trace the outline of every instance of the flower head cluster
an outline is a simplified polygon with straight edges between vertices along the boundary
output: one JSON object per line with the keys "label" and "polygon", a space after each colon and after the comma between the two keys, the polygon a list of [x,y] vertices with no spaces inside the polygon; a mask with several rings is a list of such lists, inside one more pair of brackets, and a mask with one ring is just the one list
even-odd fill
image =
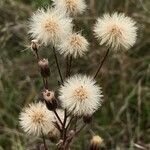
{"label": "flower head cluster", "polygon": [[47,45],[51,44],[55,45],[68,34],[72,31],[72,19],[71,19],[65,15],[65,13],[54,8],[48,8],[47,10],[41,9],[36,12],[32,17],[30,20],[29,25],[30,28],[29,33],[31,34],[32,38],[36,38],[38,40],[43,44]]}
{"label": "flower head cluster", "polygon": [[84,76],[80,75],[76,75],[72,77],[65,81],[64,85],[62,85],[59,91],[60,91],[60,98],[63,108],[65,108],[70,112],[71,112],[75,115],[80,115],[78,116],[86,115],[90,115],[94,113],[98,108],[101,104],[102,100],[102,93],[101,89],[91,77]]}
{"label": "flower head cluster", "polygon": [[40,102],[35,104],[30,104],[29,106],[25,108],[23,112],[21,112],[19,119],[20,120],[20,124],[24,131],[29,134],[33,135],[37,135],[38,136],[42,134],[48,134],[49,132],[53,132],[53,134],[57,134],[57,132],[58,132],[53,123],[55,120],[53,113],[49,111],[43,103]]}
{"label": "flower head cluster", "polygon": [[84,55],[87,50],[88,52],[88,48],[89,44],[88,42],[81,34],[77,33],[73,33],[71,34],[68,36],[67,36],[65,40],[63,40],[59,46],[59,52],[65,56],[70,55],[74,57],[75,58],[79,57],[78,56],[80,57]]}
{"label": "flower head cluster", "polygon": [[100,45],[105,44],[109,47],[110,47],[115,50],[122,48],[124,49],[128,49],[134,45],[136,41],[137,32],[136,34],[137,28],[135,24],[136,24],[131,18],[126,16],[122,13],[115,13],[111,15],[107,14],[104,14],[103,17],[99,18],[98,19],[96,25],[95,23],[94,31],[96,36],[100,41]]}
{"label": "flower head cluster", "polygon": [[68,13],[72,15],[82,14],[85,10],[86,9],[86,5],[85,0],[53,0],[54,4],[55,7],[59,9],[62,9]]}

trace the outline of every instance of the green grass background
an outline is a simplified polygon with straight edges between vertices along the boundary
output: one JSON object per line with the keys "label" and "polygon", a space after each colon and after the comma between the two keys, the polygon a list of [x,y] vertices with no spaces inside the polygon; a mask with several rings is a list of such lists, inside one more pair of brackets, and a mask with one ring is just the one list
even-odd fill
{"label": "green grass background", "polygon": [[[73,65],[73,73],[87,73],[92,75],[96,69],[99,61],[104,55],[105,51],[105,47],[99,46],[97,41],[93,38],[92,27],[96,18],[106,12],[112,12],[116,11],[123,12],[132,17],[137,21],[138,29],[138,37],[136,45],[126,53],[120,54],[110,55],[103,68],[101,73],[97,79],[103,90],[104,98],[104,102],[102,106],[94,116],[94,120],[91,126],[84,131],[75,142],[72,149],[77,150],[83,149],[87,150],[87,146],[91,137],[90,128],[104,139],[104,144],[102,145],[102,149],[111,149],[120,150],[129,149],[131,150],[138,149],[139,144],[142,148],[150,149],[150,54],[149,50],[150,44],[150,0],[87,0],[88,6],[87,12],[82,16],[80,16],[75,19],[76,31],[81,31],[88,38],[91,43],[91,47],[89,53],[83,59],[74,60]],[[27,22],[29,18],[36,9],[40,7],[46,7],[51,4],[50,0],[0,0],[0,150],[33,150],[37,149],[38,143],[41,143],[41,139],[26,136],[19,127],[18,118],[21,109],[29,103],[34,101],[38,98],[38,94],[42,87],[42,83],[34,57],[31,51],[27,48],[30,43],[30,40],[28,34]],[[59,77],[57,73],[56,67],[51,49],[45,48],[39,51],[42,56],[48,57],[51,65],[51,72],[50,86],[55,89],[58,87],[58,83]],[[59,55],[59,57],[64,72],[65,63],[63,59]]]}

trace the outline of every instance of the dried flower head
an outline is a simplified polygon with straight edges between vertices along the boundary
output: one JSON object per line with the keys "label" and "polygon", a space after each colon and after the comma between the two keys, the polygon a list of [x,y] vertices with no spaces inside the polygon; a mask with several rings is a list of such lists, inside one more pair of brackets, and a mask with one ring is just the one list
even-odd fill
{"label": "dried flower head", "polygon": [[43,97],[45,101],[46,105],[49,110],[52,110],[57,108],[57,102],[55,97],[55,93],[52,91],[47,90],[43,91]]}
{"label": "dried flower head", "polygon": [[65,108],[70,112],[71,112],[75,115],[80,115],[78,116],[86,115],[90,115],[94,113],[98,108],[101,104],[102,100],[102,93],[101,89],[91,77],[87,77],[86,75],[82,76],[83,75],[76,75],[68,79],[64,82],[64,85],[62,85],[59,91],[60,91],[60,95],[59,97],[62,104],[63,108]]}
{"label": "dried flower head", "polygon": [[[55,126],[53,125],[54,117],[53,113],[49,111],[43,103],[39,102],[40,103],[32,104],[31,104],[22,111],[19,118],[21,127],[22,127],[25,132],[29,134],[36,135],[38,136],[42,134],[43,131],[43,134],[48,134],[49,132],[53,132],[53,135],[54,134],[56,133],[57,130],[55,130]],[[53,131],[55,131],[55,133],[54,133]]]}
{"label": "dried flower head", "polygon": [[86,5],[85,0],[53,0],[54,4],[55,7],[59,9],[63,9],[68,13],[72,15],[82,14],[85,10],[86,9]]}
{"label": "dried flower head", "polygon": [[54,98],[55,100],[55,95],[53,91],[45,90],[43,93],[43,97],[46,101],[51,102]]}
{"label": "dried flower head", "polygon": [[69,34],[71,35],[67,36],[65,40],[63,40],[59,46],[59,52],[65,56],[70,55],[74,57],[75,58],[83,56],[88,50],[89,43],[88,42],[81,34],[77,33],[72,33],[74,34]]}
{"label": "dried flower head", "polygon": [[92,137],[94,138],[91,139],[90,146],[90,150],[100,150],[100,145],[102,144],[103,140],[100,136],[96,135]]}
{"label": "dried flower head", "polygon": [[115,50],[122,49],[126,49],[126,50],[133,46],[135,44],[137,35],[137,29],[135,21],[131,18],[126,16],[122,13],[115,13],[111,15],[107,14],[104,14],[103,17],[99,18],[98,19],[96,25],[95,23],[94,31],[96,36],[100,41],[100,45],[105,44]]}
{"label": "dried flower head", "polygon": [[48,59],[42,58],[44,59],[39,60],[38,65],[42,68],[44,68],[48,66],[49,64],[49,63]]}
{"label": "dried flower head", "polygon": [[48,59],[42,58],[44,59],[39,60],[38,64],[41,70],[41,73],[42,77],[49,77],[50,76],[50,72],[49,63]]}
{"label": "dried flower head", "polygon": [[66,35],[72,31],[72,20],[68,17],[66,16],[64,12],[63,13],[59,10],[52,8],[48,8],[46,11],[43,9],[38,10],[31,18],[29,24],[30,29],[29,32],[31,34],[32,38],[34,38],[38,39],[41,43],[46,45],[51,44],[56,45],[61,39],[62,38],[66,36]]}

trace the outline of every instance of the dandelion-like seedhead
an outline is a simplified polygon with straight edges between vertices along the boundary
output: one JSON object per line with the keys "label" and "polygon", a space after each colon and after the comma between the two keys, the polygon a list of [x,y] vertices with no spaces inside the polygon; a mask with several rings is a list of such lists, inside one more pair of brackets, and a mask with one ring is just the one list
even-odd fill
{"label": "dandelion-like seedhead", "polygon": [[72,15],[82,14],[85,10],[86,9],[86,5],[85,0],[51,0],[54,2],[54,6],[59,9],[62,9],[68,13]]}
{"label": "dandelion-like seedhead", "polygon": [[62,41],[58,48],[59,52],[65,56],[71,55],[72,56],[75,58],[80,57],[82,57],[88,50],[89,43],[88,42],[81,34],[77,33],[73,33],[66,37],[66,39]]}
{"label": "dandelion-like seedhead", "polygon": [[91,77],[87,77],[86,75],[76,75],[68,79],[64,82],[64,85],[62,85],[59,91],[60,92],[60,96],[59,97],[63,107],[64,108],[71,112],[75,115],[81,116],[84,115],[90,115],[94,113],[98,108],[100,105],[101,107],[102,97],[102,93],[101,89]]}
{"label": "dandelion-like seedhead", "polygon": [[29,29],[30,27],[29,33],[30,33],[32,38],[34,38],[38,39],[41,43],[46,45],[53,44],[54,46],[58,44],[61,39],[62,39],[69,34],[72,30],[72,19],[65,15],[65,13],[60,10],[53,8],[48,8],[47,10],[41,9],[36,12],[33,15],[30,20],[29,25]]}
{"label": "dandelion-like seedhead", "polygon": [[22,128],[27,134],[32,135],[36,135],[38,136],[42,134],[43,131],[43,134],[48,134],[50,132],[54,133],[52,134],[57,134],[57,132],[58,132],[53,123],[55,121],[54,114],[46,108],[46,107],[43,103],[39,102],[40,103],[32,104],[31,104],[22,111],[19,118],[20,124]]}
{"label": "dandelion-like seedhead", "polygon": [[109,47],[110,47],[115,50],[124,49],[128,50],[131,47],[135,44],[137,36],[137,31],[136,22],[131,18],[126,16],[122,13],[115,13],[111,15],[109,14],[104,14],[103,17],[97,19],[97,22],[94,27],[94,31],[96,36],[100,41],[100,45],[105,44]]}

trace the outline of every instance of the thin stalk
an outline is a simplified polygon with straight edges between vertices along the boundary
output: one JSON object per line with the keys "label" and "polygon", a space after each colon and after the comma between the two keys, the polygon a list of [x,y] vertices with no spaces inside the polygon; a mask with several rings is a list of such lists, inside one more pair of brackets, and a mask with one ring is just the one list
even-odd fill
{"label": "thin stalk", "polygon": [[86,124],[84,124],[80,129],[76,131],[75,135],[79,134],[86,126]]}
{"label": "thin stalk", "polygon": [[67,133],[66,127],[65,129],[67,118],[67,110],[65,108],[64,114],[64,118],[62,130],[63,132],[63,142],[65,142],[66,138],[66,133],[67,135],[66,131]]}
{"label": "thin stalk", "polygon": [[42,136],[44,147],[45,150],[48,150],[46,143],[44,133],[43,135],[43,130],[42,132],[41,130]]}
{"label": "thin stalk", "polygon": [[40,59],[38,52],[38,50],[35,50],[35,54],[36,54],[37,61],[41,60]]}
{"label": "thin stalk", "polygon": [[74,116],[72,116],[72,117],[69,121],[66,127],[66,131],[70,126],[71,125],[73,118],[74,120]]}
{"label": "thin stalk", "polygon": [[70,56],[69,65],[68,72],[68,76],[72,75],[71,74],[72,61],[72,56]]}
{"label": "thin stalk", "polygon": [[58,122],[54,122],[55,126],[60,132],[61,134],[62,130],[60,126],[59,126]]}
{"label": "thin stalk", "polygon": [[94,76],[94,80],[96,78],[99,72],[100,72],[103,65],[109,53],[110,49],[111,48],[108,48],[104,57],[102,60],[101,62],[100,60],[99,66]]}
{"label": "thin stalk", "polygon": [[63,124],[58,114],[55,109],[53,111],[58,120],[63,127]]}
{"label": "thin stalk", "polygon": [[74,126],[74,130],[76,131],[78,118],[76,116]]}
{"label": "thin stalk", "polygon": [[45,89],[48,89],[48,81],[46,77],[45,80]]}
{"label": "thin stalk", "polygon": [[68,73],[69,65],[69,56],[67,56],[66,59],[66,77],[68,77]]}
{"label": "thin stalk", "polygon": [[53,46],[53,51],[56,63],[58,71],[61,81],[62,85],[63,83],[63,79],[60,68],[57,56],[56,52],[54,47]]}

